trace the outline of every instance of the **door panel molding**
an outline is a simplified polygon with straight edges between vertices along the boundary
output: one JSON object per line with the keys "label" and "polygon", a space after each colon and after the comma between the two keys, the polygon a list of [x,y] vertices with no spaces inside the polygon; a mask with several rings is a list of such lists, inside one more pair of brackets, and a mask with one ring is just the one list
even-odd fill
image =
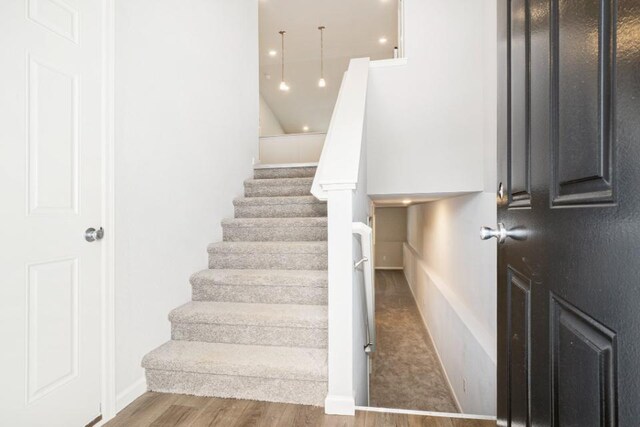
{"label": "door panel molding", "polygon": [[79,125],[80,121],[79,78],[75,71],[68,71],[41,60],[27,53],[27,107],[28,111],[27,122],[28,194],[26,198],[28,202],[27,214],[31,215],[36,214],[78,214],[79,200]]}
{"label": "door panel molding", "polygon": [[[564,207],[615,203],[614,160],[614,112],[616,16],[617,0],[589,0],[598,7],[587,7],[580,2],[571,2],[567,0],[551,0],[551,32],[550,37],[551,59],[551,130],[552,162],[551,201],[552,207]],[[596,35],[592,30],[595,25],[598,29]],[[589,11],[598,10],[597,16]]]}
{"label": "door panel molding", "polygon": [[617,426],[617,370],[616,333],[566,301],[551,293],[550,306],[551,390],[552,418],[553,426],[571,425],[584,425]]}
{"label": "door panel molding", "polygon": [[26,339],[27,347],[27,404],[33,404],[36,400],[57,389],[77,377],[79,360],[79,318],[78,259],[73,257],[63,259],[27,264],[27,335]]}
{"label": "door panel molding", "polygon": [[[507,335],[506,339],[508,360],[507,361],[508,370],[507,375],[508,400],[507,405],[508,421],[517,425],[531,425],[531,383],[530,379],[531,365],[531,280],[511,266],[507,266]],[[514,388],[514,384],[520,385],[519,389]],[[519,376],[518,380],[514,381],[515,376]]]}
{"label": "door panel molding", "polygon": [[78,11],[62,1],[54,0],[28,0],[28,6],[27,17],[34,22],[40,25],[50,31],[76,44],[79,44],[79,15]]}
{"label": "door panel molding", "polygon": [[507,140],[508,208],[526,208],[531,206],[531,110],[530,106],[531,100],[531,46],[530,23],[530,0],[508,0],[507,37]]}

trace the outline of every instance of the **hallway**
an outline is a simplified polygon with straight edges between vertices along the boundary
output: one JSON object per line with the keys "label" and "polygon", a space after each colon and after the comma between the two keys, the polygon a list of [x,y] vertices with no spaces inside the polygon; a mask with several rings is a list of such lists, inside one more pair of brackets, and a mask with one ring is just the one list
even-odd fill
{"label": "hallway", "polygon": [[376,320],[378,344],[372,359],[372,370],[370,386],[370,404],[374,407],[380,407],[443,412],[458,412],[441,367],[407,282],[402,271],[392,270],[377,270],[375,275],[376,297]]}

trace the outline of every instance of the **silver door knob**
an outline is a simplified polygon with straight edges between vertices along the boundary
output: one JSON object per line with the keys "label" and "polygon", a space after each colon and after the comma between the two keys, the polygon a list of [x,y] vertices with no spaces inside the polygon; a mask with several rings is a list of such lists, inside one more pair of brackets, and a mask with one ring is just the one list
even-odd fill
{"label": "silver door knob", "polygon": [[84,236],[85,236],[86,241],[91,242],[98,240],[101,240],[104,236],[104,231],[102,227],[101,227],[97,230],[94,228],[88,228],[85,232]]}
{"label": "silver door knob", "polygon": [[497,229],[490,228],[485,226],[481,227],[480,232],[480,238],[483,240],[487,240],[492,238],[496,238],[500,244],[504,243],[508,237],[510,237],[509,233],[503,223],[498,223]]}

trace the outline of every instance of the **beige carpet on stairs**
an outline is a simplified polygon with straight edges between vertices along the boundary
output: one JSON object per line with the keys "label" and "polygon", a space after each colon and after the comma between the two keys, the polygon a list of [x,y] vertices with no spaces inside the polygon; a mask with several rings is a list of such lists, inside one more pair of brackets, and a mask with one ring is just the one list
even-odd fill
{"label": "beige carpet on stairs", "polygon": [[315,168],[299,167],[262,169],[258,167],[254,172],[254,177],[246,180],[244,196],[234,199],[234,217],[222,220],[223,241],[211,243],[207,249],[209,257],[208,268],[191,275],[192,300],[169,313],[172,340],[149,352],[142,360],[149,391],[322,406],[327,392],[327,229],[326,204],[309,195]]}

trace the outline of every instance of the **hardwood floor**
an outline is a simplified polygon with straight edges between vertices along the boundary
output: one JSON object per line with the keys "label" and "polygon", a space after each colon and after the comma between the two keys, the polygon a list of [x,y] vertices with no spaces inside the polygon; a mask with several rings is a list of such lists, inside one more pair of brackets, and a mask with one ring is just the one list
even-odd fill
{"label": "hardwood floor", "polygon": [[418,427],[495,427],[495,421],[471,420],[413,415],[358,411],[355,417],[324,415],[323,408],[309,406],[240,400],[203,397],[147,392],[123,410],[105,426],[110,427],[196,427],[223,426],[227,427],[254,426],[259,427],[285,426],[368,427],[389,426]]}

